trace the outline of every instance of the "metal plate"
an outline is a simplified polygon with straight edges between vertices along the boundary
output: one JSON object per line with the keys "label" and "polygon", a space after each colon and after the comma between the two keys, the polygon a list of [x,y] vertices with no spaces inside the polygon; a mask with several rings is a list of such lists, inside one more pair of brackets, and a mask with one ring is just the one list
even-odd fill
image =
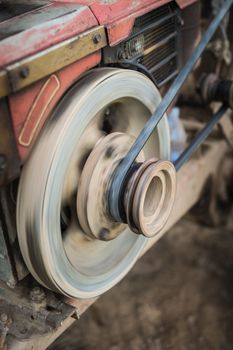
{"label": "metal plate", "polygon": [[59,70],[80,59],[90,54],[99,50],[106,45],[106,36],[104,27],[97,27],[52,47],[46,50],[22,60],[7,67],[4,71],[0,71],[0,97],[5,95],[11,92],[15,92],[52,73]]}

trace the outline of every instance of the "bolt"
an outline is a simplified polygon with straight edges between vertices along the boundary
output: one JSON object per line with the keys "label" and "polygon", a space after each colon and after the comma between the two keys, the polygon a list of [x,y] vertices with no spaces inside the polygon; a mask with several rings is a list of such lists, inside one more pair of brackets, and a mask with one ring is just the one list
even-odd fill
{"label": "bolt", "polygon": [[2,313],[0,316],[0,318],[1,322],[6,323],[8,319],[8,317],[6,313]]}
{"label": "bolt", "polygon": [[106,151],[105,156],[106,158],[110,158],[112,155],[114,151],[114,148],[111,146],[109,146]]}
{"label": "bolt", "polygon": [[101,41],[101,35],[99,34],[95,34],[93,37],[93,41],[96,45],[97,44]]}
{"label": "bolt", "polygon": [[35,287],[31,290],[30,295],[31,300],[35,302],[42,302],[45,297],[45,293],[41,288],[37,286],[38,287]]}
{"label": "bolt", "polygon": [[29,68],[25,66],[24,68],[23,66],[19,72],[20,77],[24,79],[28,77],[29,73]]}
{"label": "bolt", "polygon": [[109,231],[107,228],[102,228],[99,233],[99,238],[102,240],[107,240],[108,239]]}

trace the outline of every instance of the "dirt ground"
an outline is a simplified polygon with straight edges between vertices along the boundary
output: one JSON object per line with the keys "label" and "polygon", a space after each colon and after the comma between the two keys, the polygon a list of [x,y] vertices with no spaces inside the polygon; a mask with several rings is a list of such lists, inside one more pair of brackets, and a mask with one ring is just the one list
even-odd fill
{"label": "dirt ground", "polygon": [[142,258],[126,278],[117,286],[103,296],[49,349],[51,350],[155,350],[233,350],[233,230],[205,228],[187,219],[183,219]]}

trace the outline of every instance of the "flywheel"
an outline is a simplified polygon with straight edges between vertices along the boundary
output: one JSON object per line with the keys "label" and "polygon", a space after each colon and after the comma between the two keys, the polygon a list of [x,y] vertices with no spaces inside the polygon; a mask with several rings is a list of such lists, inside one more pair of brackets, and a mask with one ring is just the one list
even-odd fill
{"label": "flywheel", "polygon": [[[156,165],[156,160],[168,160],[170,155],[170,145],[169,132],[166,117],[162,119],[138,157],[145,171],[136,182],[151,189],[147,196],[135,187],[135,179],[125,197],[125,207],[131,208],[131,188],[136,188],[134,198],[138,198],[129,214],[132,218],[134,224],[118,223],[111,219],[108,212],[106,194],[112,174],[121,160],[126,154],[145,124],[160,102],[161,98],[157,89],[149,79],[140,73],[128,70],[104,68],[90,71],[67,92],[54,111],[39,137],[23,169],[19,186],[17,202],[17,227],[19,244],[27,267],[38,282],[50,289],[72,298],[90,298],[101,294],[109,289],[125,276],[140,255],[148,239],[145,235],[133,232],[133,225],[139,221],[138,226],[150,234],[150,229],[156,221],[154,216],[150,218],[152,205],[145,206],[145,213],[141,211],[139,204],[148,197],[150,202],[156,188],[160,188],[161,198],[156,200],[157,206],[166,197],[163,188],[171,169],[166,173],[161,173],[161,164]],[[145,172],[153,165],[153,176],[159,172],[158,179],[151,185]]]}

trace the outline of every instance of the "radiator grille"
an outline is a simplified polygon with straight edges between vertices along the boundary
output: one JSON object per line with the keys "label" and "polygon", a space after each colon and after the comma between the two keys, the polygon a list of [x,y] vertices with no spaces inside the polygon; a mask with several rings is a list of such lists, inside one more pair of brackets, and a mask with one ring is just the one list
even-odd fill
{"label": "radiator grille", "polygon": [[136,19],[133,32],[133,37],[143,33],[144,37],[144,56],[140,60],[152,74],[158,86],[160,87],[172,79],[177,75],[179,68],[179,39],[180,35],[179,12],[178,8],[172,4],[168,4],[161,7]]}
{"label": "radiator grille", "polygon": [[130,64],[138,67],[138,63],[146,67],[153,76],[154,81],[159,88],[173,79],[178,74],[180,58],[179,55],[180,28],[180,11],[174,1],[168,4],[158,8],[137,18],[135,21],[132,33],[128,39],[113,47],[107,47],[103,49],[104,55],[104,64],[113,64],[117,63]]}

